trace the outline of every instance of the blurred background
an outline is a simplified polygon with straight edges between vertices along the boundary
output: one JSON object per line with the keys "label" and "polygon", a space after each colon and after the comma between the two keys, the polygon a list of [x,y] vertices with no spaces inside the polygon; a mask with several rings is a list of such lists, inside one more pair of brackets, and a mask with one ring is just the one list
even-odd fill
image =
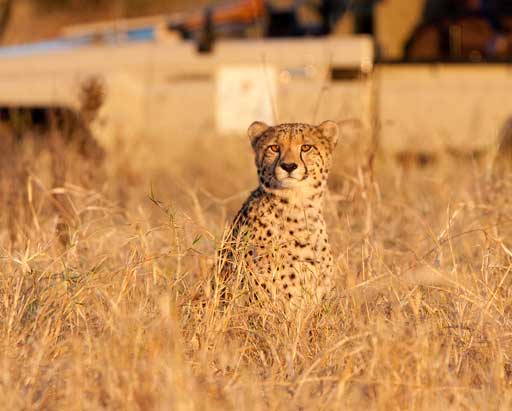
{"label": "blurred background", "polygon": [[[324,31],[339,33],[367,33],[375,35],[383,59],[446,57],[454,53],[474,59],[485,57],[506,58],[510,52],[510,34],[512,27],[512,2],[505,0],[303,0],[267,0],[262,7],[260,0],[240,2],[256,9],[265,8],[262,18],[273,21],[273,26],[267,34],[276,35],[275,25],[280,26],[281,35],[298,35],[298,26],[317,24],[324,27]],[[236,2],[223,0],[110,0],[1,0],[0,5],[2,44],[17,44],[58,36],[63,28],[70,25],[101,20],[112,20],[199,10],[200,7],[226,5],[236,6]],[[458,34],[453,32],[455,25],[465,33],[460,39],[453,39]],[[458,42],[458,50],[450,50],[450,42]],[[232,15],[232,24],[236,25],[238,18]],[[328,30],[321,19],[328,19]],[[291,21],[296,18],[295,28],[291,28]]]}
{"label": "blurred background", "polygon": [[507,0],[199,0],[190,1],[168,0],[0,0],[0,125],[18,136],[35,127],[40,132],[54,127],[87,132],[107,151],[118,153],[120,144],[135,150],[141,164],[146,164],[148,156],[170,158],[204,142],[204,137],[243,135],[248,124],[257,119],[273,123],[288,121],[318,122],[330,117],[342,125],[346,152],[357,165],[366,159],[372,150],[399,163],[424,165],[437,163],[447,156],[482,159],[491,158],[509,141],[512,105],[508,91],[512,85],[512,3]]}

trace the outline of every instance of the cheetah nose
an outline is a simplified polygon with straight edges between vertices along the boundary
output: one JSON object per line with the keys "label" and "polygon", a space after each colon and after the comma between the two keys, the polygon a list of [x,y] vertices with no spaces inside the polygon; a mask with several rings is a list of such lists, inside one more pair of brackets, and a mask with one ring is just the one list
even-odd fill
{"label": "cheetah nose", "polygon": [[296,163],[281,163],[280,166],[283,169],[289,173],[290,173],[296,169],[298,167]]}

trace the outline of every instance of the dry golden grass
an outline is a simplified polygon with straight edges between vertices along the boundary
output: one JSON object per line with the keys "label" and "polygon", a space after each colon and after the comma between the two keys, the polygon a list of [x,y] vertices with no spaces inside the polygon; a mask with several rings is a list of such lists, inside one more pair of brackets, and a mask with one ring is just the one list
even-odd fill
{"label": "dry golden grass", "polygon": [[[500,171],[489,172],[470,163],[399,172],[377,157],[374,175],[363,167],[346,166],[343,156],[337,156],[326,212],[336,259],[337,288],[332,297],[300,319],[288,319],[270,306],[241,307],[235,299],[222,308],[208,286],[212,263],[226,224],[256,182],[248,142],[191,141],[189,152],[148,172],[131,169],[129,148],[107,160],[101,172],[81,157],[78,150],[34,138],[2,148],[0,163],[0,409],[80,410],[113,409],[126,410],[428,410],[507,410],[512,408],[512,294],[510,290],[512,262],[512,176]],[[159,161],[156,148],[152,165]]]}

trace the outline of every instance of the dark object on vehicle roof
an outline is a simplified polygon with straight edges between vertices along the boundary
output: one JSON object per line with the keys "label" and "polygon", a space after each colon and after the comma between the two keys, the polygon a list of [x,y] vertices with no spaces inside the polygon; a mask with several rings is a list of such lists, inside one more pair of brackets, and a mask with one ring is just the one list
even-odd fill
{"label": "dark object on vehicle roof", "polygon": [[512,2],[507,1],[491,0],[476,2],[468,0],[426,0],[422,20],[414,30],[404,47],[404,60],[432,62],[437,61],[466,61],[470,62],[491,61],[510,61],[512,54]]}

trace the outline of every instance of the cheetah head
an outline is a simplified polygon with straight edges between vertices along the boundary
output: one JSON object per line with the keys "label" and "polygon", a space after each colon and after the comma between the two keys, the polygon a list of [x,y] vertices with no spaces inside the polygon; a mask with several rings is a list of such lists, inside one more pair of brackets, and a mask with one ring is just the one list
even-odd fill
{"label": "cheetah head", "polygon": [[282,124],[275,126],[269,126],[261,122],[255,122],[248,128],[248,134],[255,153],[255,159],[260,182],[266,191],[275,190],[322,190],[325,186],[331,163],[332,156],[339,134],[338,126],[332,121],[326,121],[317,126],[299,123],[287,124]]}

